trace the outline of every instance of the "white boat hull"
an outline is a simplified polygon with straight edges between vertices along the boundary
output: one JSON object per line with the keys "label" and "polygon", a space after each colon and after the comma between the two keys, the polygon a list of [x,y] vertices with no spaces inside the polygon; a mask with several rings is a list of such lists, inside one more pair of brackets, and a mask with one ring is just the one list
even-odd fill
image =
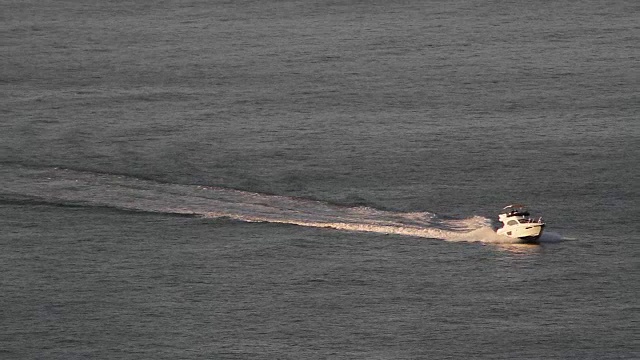
{"label": "white boat hull", "polygon": [[540,223],[526,223],[513,226],[509,226],[501,228],[497,230],[497,234],[519,239],[520,239],[526,242],[534,242],[539,239],[542,234],[544,228],[544,224]]}

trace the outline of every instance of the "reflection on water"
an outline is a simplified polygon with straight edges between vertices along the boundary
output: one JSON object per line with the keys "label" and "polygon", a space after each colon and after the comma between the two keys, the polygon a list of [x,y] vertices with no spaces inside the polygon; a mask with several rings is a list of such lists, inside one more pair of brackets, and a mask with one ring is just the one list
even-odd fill
{"label": "reflection on water", "polygon": [[529,255],[538,254],[543,251],[543,245],[541,244],[508,243],[502,243],[498,244],[491,244],[496,248],[503,251],[516,255]]}

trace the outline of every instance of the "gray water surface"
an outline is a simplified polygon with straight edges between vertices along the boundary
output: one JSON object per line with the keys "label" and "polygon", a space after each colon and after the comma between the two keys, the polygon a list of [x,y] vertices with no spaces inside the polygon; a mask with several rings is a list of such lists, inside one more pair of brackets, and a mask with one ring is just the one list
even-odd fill
{"label": "gray water surface", "polygon": [[[560,359],[630,359],[640,357],[637,217],[640,173],[639,8],[635,1],[486,2],[458,1],[313,2],[293,1],[35,2],[2,1],[0,94],[0,357],[10,359],[144,358],[287,359],[555,358]],[[539,245],[516,244],[492,233],[499,208],[520,201],[548,223]]]}

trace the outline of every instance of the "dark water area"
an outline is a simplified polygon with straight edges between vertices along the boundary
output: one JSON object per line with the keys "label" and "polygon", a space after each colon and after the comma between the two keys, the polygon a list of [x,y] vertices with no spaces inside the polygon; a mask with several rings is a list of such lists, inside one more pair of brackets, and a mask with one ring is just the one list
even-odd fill
{"label": "dark water area", "polygon": [[[640,164],[640,50],[639,5],[633,1],[596,2],[348,1],[186,1],[142,2],[2,1],[0,95],[0,357],[9,359],[138,358],[294,359],[305,358],[385,359],[430,358],[632,359],[640,357],[638,295],[638,209]],[[517,244],[493,233],[498,210],[512,202],[523,202],[548,225],[538,245]]]}

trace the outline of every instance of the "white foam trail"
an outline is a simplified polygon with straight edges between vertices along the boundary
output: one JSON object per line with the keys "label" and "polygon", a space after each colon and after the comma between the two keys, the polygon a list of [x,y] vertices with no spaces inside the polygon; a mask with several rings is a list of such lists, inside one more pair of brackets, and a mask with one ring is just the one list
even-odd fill
{"label": "white foam trail", "polygon": [[514,239],[497,235],[490,226],[490,220],[480,216],[463,219],[443,219],[430,212],[400,212],[380,210],[368,207],[346,207],[313,200],[263,194],[216,187],[161,183],[124,176],[60,169],[37,169],[18,166],[0,165],[0,193],[36,199],[54,203],[79,204],[90,206],[105,206],[138,211],[196,215],[211,218],[224,217],[242,221],[278,223],[321,228],[329,228],[341,230],[404,235],[452,241],[463,241],[493,243],[513,243]]}

